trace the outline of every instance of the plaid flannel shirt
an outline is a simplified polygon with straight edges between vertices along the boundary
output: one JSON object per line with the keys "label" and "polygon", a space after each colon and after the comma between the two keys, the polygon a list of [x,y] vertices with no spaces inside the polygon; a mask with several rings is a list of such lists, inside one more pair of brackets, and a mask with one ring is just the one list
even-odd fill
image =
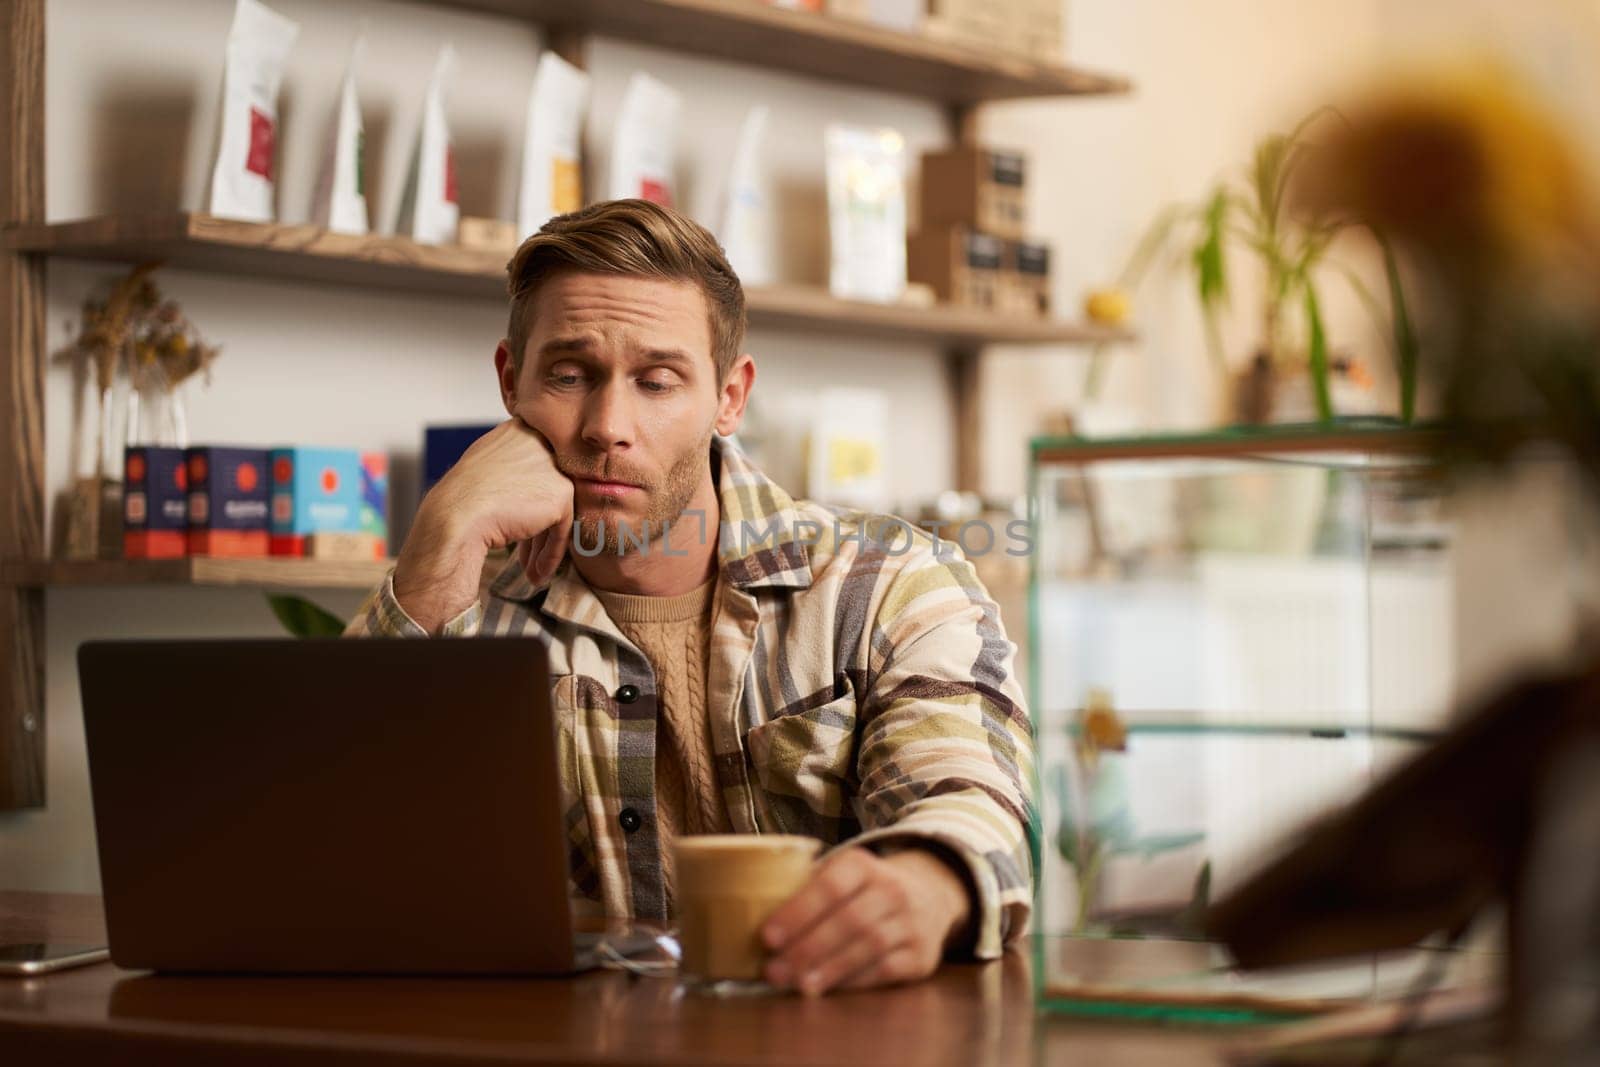
{"label": "plaid flannel shirt", "polygon": [[[806,834],[830,844],[868,844],[910,839],[942,845],[961,862],[976,893],[975,955],[990,959],[1024,931],[1030,908],[1033,750],[1029,717],[1013,669],[1015,646],[1006,638],[995,605],[956,545],[891,519],[794,501],[727,440],[718,436],[720,523],[707,697],[717,780],[734,831]],[[443,627],[444,636],[530,635],[548,649],[558,736],[572,895],[578,915],[668,919],[655,818],[656,686],[650,664],[610,620],[598,599],[571,567],[570,556],[546,586],[533,587],[514,558],[495,576],[488,567],[478,602]],[[346,631],[353,636],[426,637],[394,597],[392,572]]]}

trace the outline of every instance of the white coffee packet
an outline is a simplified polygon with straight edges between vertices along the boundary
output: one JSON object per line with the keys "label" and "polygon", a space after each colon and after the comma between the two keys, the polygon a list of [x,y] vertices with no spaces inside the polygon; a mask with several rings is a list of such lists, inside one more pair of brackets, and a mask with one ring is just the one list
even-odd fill
{"label": "white coffee packet", "polygon": [[227,42],[218,145],[211,181],[208,209],[212,215],[249,221],[272,221],[275,217],[274,203],[279,89],[287,60],[298,33],[298,24],[254,0],[238,0]]}
{"label": "white coffee packet", "polygon": [[671,206],[674,200],[673,177],[681,96],[676,91],[647,74],[636,72],[631,77],[623,99],[613,139],[610,167],[609,198],[640,198]]}
{"label": "white coffee packet", "polygon": [[807,463],[806,495],[820,502],[875,511],[887,505],[886,457],[888,452],[888,394],[882,389],[831,386],[818,389],[810,425],[810,437],[805,452]]}
{"label": "white coffee packet", "polygon": [[456,241],[459,219],[455,166],[446,114],[446,97],[456,62],[455,51],[446,43],[440,51],[427,87],[420,125],[395,230],[423,244],[448,244]]}
{"label": "white coffee packet", "polygon": [[905,141],[897,131],[830,124],[825,131],[825,146],[830,245],[830,289],[834,296],[891,303],[902,296],[906,283],[906,244]]}
{"label": "white coffee packet", "polygon": [[762,159],[762,149],[769,111],[766,105],[751,106],[741,125],[724,189],[717,232],[729,264],[746,287],[771,283],[773,276],[772,218]]}
{"label": "white coffee packet", "polygon": [[524,154],[518,208],[519,241],[533,234],[552,217],[582,208],[581,134],[589,97],[589,75],[548,50],[540,57],[529,101],[525,131]]}
{"label": "white coffee packet", "polygon": [[357,72],[365,47],[364,35],[358,35],[352,45],[331,130],[330,141],[313,200],[311,216],[315,223],[335,232],[365,236],[369,231],[369,218],[364,189],[364,130],[356,87]]}

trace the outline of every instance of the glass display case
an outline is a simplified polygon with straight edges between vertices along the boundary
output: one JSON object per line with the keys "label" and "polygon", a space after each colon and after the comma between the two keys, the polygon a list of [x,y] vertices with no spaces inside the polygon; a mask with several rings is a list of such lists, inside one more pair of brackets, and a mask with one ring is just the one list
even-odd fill
{"label": "glass display case", "polygon": [[[1200,938],[1205,909],[1310,819],[1362,791],[1382,771],[1435,736],[1451,713],[1457,652],[1453,534],[1441,484],[1426,460],[1429,431],[1365,420],[1123,440],[1037,439],[1032,443],[1031,492],[1037,507],[1029,605],[1029,684],[1038,741],[1041,828],[1035,977],[1044,1009],[1081,1011],[1095,953],[1074,938],[1134,937],[1150,941],[1151,975],[1210,970],[1225,960],[1218,950],[1186,942]],[[1329,996],[1361,993],[1380,982],[1380,969],[1358,967],[1322,982]]]}

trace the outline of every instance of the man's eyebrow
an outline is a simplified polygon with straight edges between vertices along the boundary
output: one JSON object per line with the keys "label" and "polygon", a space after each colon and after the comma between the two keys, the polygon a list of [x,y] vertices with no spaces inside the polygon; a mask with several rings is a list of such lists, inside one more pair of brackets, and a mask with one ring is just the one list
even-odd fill
{"label": "man's eyebrow", "polygon": [[694,359],[687,352],[677,349],[651,349],[645,355],[644,363],[666,363],[692,366]]}
{"label": "man's eyebrow", "polygon": [[540,349],[540,354],[550,354],[566,352],[581,352],[588,351],[592,345],[589,338],[582,336],[573,336],[562,338],[554,338],[544,343]]}
{"label": "man's eyebrow", "polygon": [[[584,335],[553,338],[540,346],[539,353],[541,357],[568,355],[581,355],[594,351],[594,339]],[[674,348],[653,348],[644,352],[638,363],[651,365],[666,364],[682,369],[690,369],[695,365],[694,357],[685,350]]]}

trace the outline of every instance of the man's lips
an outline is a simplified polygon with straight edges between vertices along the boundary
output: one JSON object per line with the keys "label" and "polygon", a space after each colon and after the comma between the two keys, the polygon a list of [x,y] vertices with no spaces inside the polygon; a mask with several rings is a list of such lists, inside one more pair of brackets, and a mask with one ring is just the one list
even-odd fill
{"label": "man's lips", "polygon": [[621,497],[641,490],[640,486],[625,482],[586,478],[581,477],[573,479],[576,484],[584,489],[602,496],[615,497]]}

